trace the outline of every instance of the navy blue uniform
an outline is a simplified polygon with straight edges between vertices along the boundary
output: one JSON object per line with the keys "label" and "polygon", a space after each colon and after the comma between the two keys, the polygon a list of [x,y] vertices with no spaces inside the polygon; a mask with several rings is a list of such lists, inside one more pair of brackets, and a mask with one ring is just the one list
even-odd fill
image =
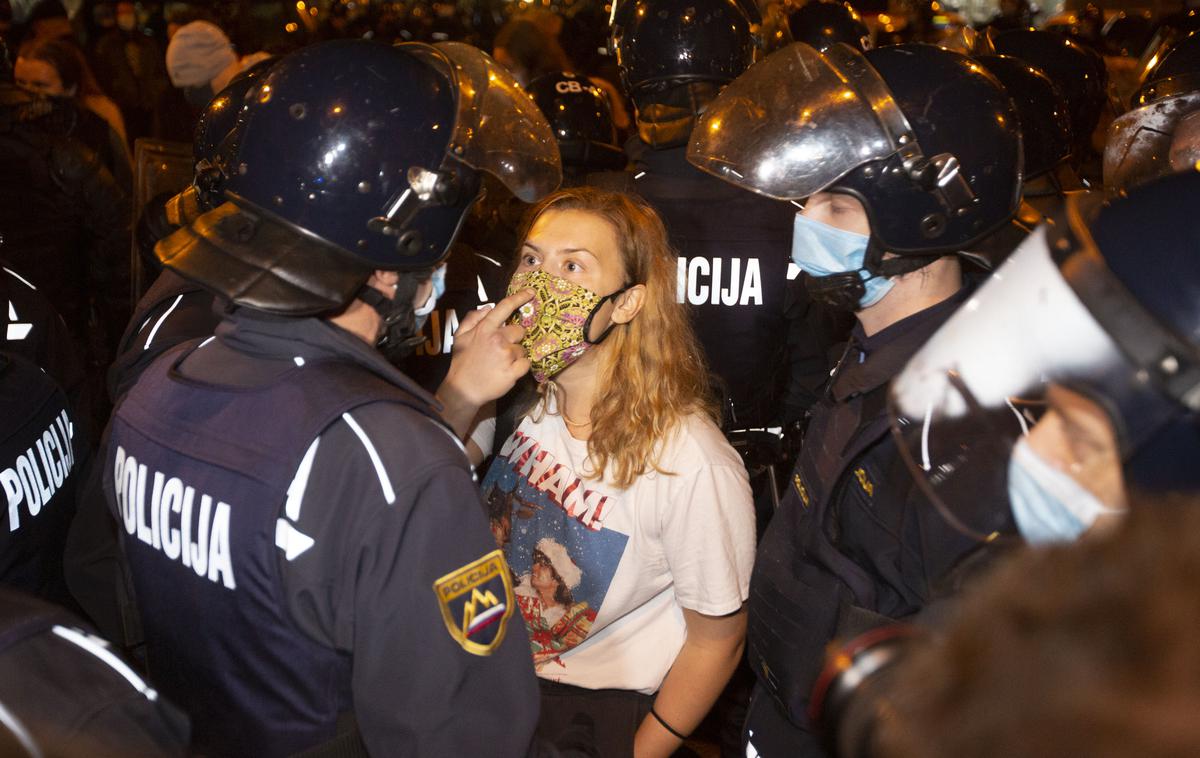
{"label": "navy blue uniform", "polygon": [[370,752],[391,755],[524,755],[537,722],[537,688],[523,627],[512,625],[511,575],[494,545],[462,446],[437,417],[433,400],[362,341],[318,319],[284,319],[237,310],[219,325],[215,339],[183,345],[147,369],[116,411],[106,451],[105,495],[118,519],[145,629],[149,666],[156,683],[192,716],[196,747],[224,755],[284,755],[319,744],[335,735],[339,718],[352,711]]}
{"label": "navy blue uniform", "polygon": [[110,400],[115,403],[136,382],[142,371],[163,353],[179,344],[195,338],[211,336],[220,320],[215,304],[216,298],[212,293],[184,279],[170,269],[164,269],[139,301],[117,347],[116,358],[108,371],[108,388]]}
{"label": "navy blue uniform", "polygon": [[859,325],[824,399],[816,406],[783,503],[761,539],[751,584],[747,641],[748,660],[758,679],[746,725],[747,756],[823,756],[807,716],[810,693],[824,663],[826,646],[835,639],[846,641],[874,627],[915,614],[947,588],[946,579],[979,545],[953,529],[921,494],[889,434],[886,400],[887,383],[968,296],[965,287],[959,294],[866,338]]}
{"label": "navy blue uniform", "polygon": [[0,351],[0,487],[5,499],[5,508],[0,514],[0,583],[61,604],[70,604],[63,577],[63,555],[68,527],[75,512],[75,487],[86,453],[64,392],[38,367],[17,356]]}
{"label": "navy blue uniform", "polygon": [[25,358],[41,368],[55,380],[66,393],[71,407],[78,412],[90,407],[91,398],[86,384],[83,362],[62,318],[50,302],[27,277],[6,263],[0,261],[0,306],[3,310],[0,321],[4,328],[0,336],[0,349]]}

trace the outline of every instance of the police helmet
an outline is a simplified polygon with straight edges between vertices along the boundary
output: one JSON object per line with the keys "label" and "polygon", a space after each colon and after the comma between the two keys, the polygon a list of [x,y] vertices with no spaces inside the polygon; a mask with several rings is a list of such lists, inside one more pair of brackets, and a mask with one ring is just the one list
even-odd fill
{"label": "police helmet", "polygon": [[690,82],[730,82],[753,63],[754,43],[751,32],[752,20],[736,0],[628,0],[614,18],[611,41],[625,91],[632,97],[657,89]]}
{"label": "police helmet", "polygon": [[1196,129],[1180,128],[1192,123],[1192,116],[1200,110],[1200,32],[1194,32],[1177,43],[1150,72],[1133,99],[1133,108],[1113,121],[1109,128],[1104,155],[1103,173],[1105,187],[1115,194],[1162,175],[1193,166],[1200,157],[1200,135],[1191,134]]}
{"label": "police helmet", "polygon": [[[989,539],[1010,516],[1006,509],[982,505],[989,487],[1003,488],[1015,443],[1031,428],[1052,384],[1080,393],[1097,404],[1112,423],[1125,489],[1153,493],[1200,490],[1200,255],[1200,216],[1200,173],[1189,171],[1147,184],[1104,207],[1097,192],[1072,195],[1058,223],[1042,225],[913,358],[891,386],[893,429],[920,486],[951,522],[981,539]],[[1146,244],[1146,229],[1156,230],[1153,244]]]}
{"label": "police helmet", "polygon": [[544,74],[532,81],[526,89],[547,119],[558,145],[564,167],[579,172],[622,169],[627,161],[624,153],[617,144],[617,136],[607,95],[586,77],[564,72]]}
{"label": "police helmet", "polygon": [[1200,31],[1190,33],[1175,44],[1147,73],[1143,82],[1133,97],[1131,105],[1135,108],[1165,98],[1200,90]]}
{"label": "police helmet", "polygon": [[208,208],[213,207],[221,201],[221,190],[230,171],[229,158],[236,153],[240,132],[236,127],[245,107],[247,95],[269,71],[279,59],[272,57],[261,61],[235,76],[226,87],[207,104],[201,114],[194,132],[193,145],[193,159],[195,170],[195,184],[200,193],[202,202]]}
{"label": "police helmet", "polygon": [[793,40],[806,43],[819,50],[835,43],[845,43],[863,51],[870,47],[870,32],[853,6],[841,0],[811,0],[788,14],[788,22]]}
{"label": "police helmet", "polygon": [[1015,57],[1028,63],[1045,73],[1057,86],[1066,100],[1070,116],[1072,133],[1077,152],[1084,150],[1090,144],[1091,136],[1099,122],[1101,114],[1107,102],[1107,72],[1101,55],[1071,38],[1051,32],[1028,29],[1007,31],[994,36],[993,45],[996,53]]}
{"label": "police helmet", "polygon": [[306,47],[281,59],[248,95],[241,135],[223,191],[227,201],[159,244],[156,251],[163,263],[239,305],[287,315],[308,315],[336,310],[349,302],[374,269],[425,271],[445,259],[463,219],[478,195],[479,172],[491,173],[518,197],[530,203],[555,188],[562,178],[558,152],[545,119],[508,73],[480,51],[462,43],[388,45],[358,40],[338,40]]}
{"label": "police helmet", "polygon": [[1048,173],[1071,155],[1072,149],[1070,122],[1064,99],[1056,86],[1043,72],[1017,58],[999,55],[980,55],[975,59],[1004,86],[1016,106],[1021,128],[1025,179],[1029,180]]}
{"label": "police helmet", "polygon": [[[1006,223],[1018,207],[1021,178],[1020,132],[1013,104],[1000,83],[967,56],[930,45],[904,44],[860,53],[847,45],[834,45],[823,51],[798,42],[757,64],[715,98],[693,133],[687,159],[699,168],[746,189],[777,199],[800,200],[823,190],[852,194],[862,201],[870,222],[872,241],[866,263],[871,272],[888,276],[919,268],[940,255],[957,252]],[[879,260],[886,251],[911,261]]]}
{"label": "police helmet", "polygon": [[1159,23],[1149,43],[1145,48],[1139,61],[1137,70],[1139,82],[1145,82],[1148,74],[1179,41],[1193,32],[1200,31],[1200,10],[1193,8],[1165,16]]}

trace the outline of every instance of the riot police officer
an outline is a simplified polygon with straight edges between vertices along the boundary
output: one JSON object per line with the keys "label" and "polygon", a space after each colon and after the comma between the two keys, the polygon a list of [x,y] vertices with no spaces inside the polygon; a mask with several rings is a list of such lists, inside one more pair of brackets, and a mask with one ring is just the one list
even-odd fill
{"label": "riot police officer", "polygon": [[73,605],[65,583],[63,561],[68,528],[76,510],[75,495],[80,475],[89,456],[87,422],[77,410],[88,405],[86,376],[73,341],[61,317],[37,288],[8,264],[0,260],[0,307],[3,311],[0,336],[0,483],[8,506],[0,523],[0,582],[64,605]]}
{"label": "riot police officer", "polygon": [[431,272],[442,261],[485,172],[530,202],[559,183],[560,169],[548,126],[512,79],[479,51],[461,44],[385,46],[361,40],[311,45],[281,60],[251,95],[222,203],[158,244],[162,263],[232,302],[214,338],[184,343],[148,368],[114,413],[105,454],[105,492],[117,520],[145,629],[148,666],[160,689],[189,711],[198,750],[223,754],[284,755],[320,746],[336,750],[362,740],[372,753],[522,755],[529,749],[537,712],[537,691],[524,636],[510,628],[513,605],[511,574],[493,543],[458,436],[483,400],[504,392],[527,367],[516,344],[520,331],[502,323],[523,298],[518,294],[460,328],[457,361],[438,403],[392,367],[373,346],[400,350],[411,340],[417,315],[434,301]]}
{"label": "riot police officer", "polygon": [[938,593],[937,578],[978,546],[937,518],[904,468],[887,428],[885,385],[909,357],[968,296],[958,253],[1007,222],[1017,208],[1020,188],[1020,140],[1014,108],[1000,84],[966,56],[929,45],[901,45],[860,52],[841,44],[820,51],[798,42],[755,65],[715,99],[694,131],[688,157],[694,164],[741,187],[782,199],[808,200],[795,221],[793,256],[815,296],[855,311],[858,322],[845,353],[814,413],[785,498],[760,543],[749,599],[748,655],[758,680],[746,726],[747,755],[821,755],[808,721],[809,697],[827,642],[917,612]]}
{"label": "riot police officer", "polygon": [[636,192],[663,217],[672,245],[679,251],[680,299],[692,305],[693,322],[711,368],[721,382],[727,428],[763,427],[775,421],[783,382],[780,358],[785,335],[784,316],[792,206],[736,191],[689,166],[685,158],[686,143],[702,111],[718,92],[753,63],[756,42],[751,33],[751,19],[735,0],[640,0],[617,5],[611,42],[616,54],[623,86],[633,102],[638,135],[625,146],[632,164],[629,173],[592,177],[589,183]]}
{"label": "riot police officer", "polygon": [[[1200,174],[1193,170],[1143,185],[1105,207],[1098,192],[1072,196],[1054,223],[1041,226],[913,358],[893,382],[890,398],[900,453],[935,510],[964,535],[992,546],[1024,542],[1039,546],[1085,538],[1079,549],[1026,555],[962,597],[962,609],[938,623],[938,635],[884,629],[831,658],[831,677],[820,719],[839,755],[962,755],[966,744],[987,744],[989,755],[1094,754],[1097,719],[1107,733],[1127,736],[1118,753],[1165,732],[1097,704],[1129,697],[1129,671],[1179,664],[1172,654],[1154,653],[1166,647],[1151,605],[1173,613],[1187,603],[1142,600],[1164,592],[1190,596],[1191,548],[1179,550],[1177,530],[1194,521],[1195,496],[1200,484],[1200,343],[1197,339],[1200,269],[1195,254],[1200,228],[1192,211],[1200,200]],[[1146,646],[1138,655],[1111,656],[1113,634]],[[1147,686],[1142,698],[1165,697],[1162,683],[1142,676]],[[1033,589],[1037,566],[1064,569]],[[1042,694],[1027,705],[1010,702],[1017,691]],[[1120,535],[1095,538],[1125,519]],[[998,719],[994,706],[1004,700],[1012,708]],[[1083,683],[1096,692],[1077,698]],[[1058,688],[1069,697],[1043,697]],[[1174,746],[1191,743],[1171,733]],[[1177,567],[1185,569],[1159,585]]]}

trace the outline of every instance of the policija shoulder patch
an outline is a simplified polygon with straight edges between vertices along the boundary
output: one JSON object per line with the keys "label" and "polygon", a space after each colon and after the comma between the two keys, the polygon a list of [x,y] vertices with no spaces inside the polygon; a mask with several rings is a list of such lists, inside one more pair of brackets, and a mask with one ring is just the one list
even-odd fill
{"label": "policija shoulder patch", "polygon": [[479,559],[436,580],[433,585],[444,621],[451,636],[467,652],[482,656],[490,655],[503,641],[508,621],[512,614],[514,605],[511,573],[501,550],[497,549]]}

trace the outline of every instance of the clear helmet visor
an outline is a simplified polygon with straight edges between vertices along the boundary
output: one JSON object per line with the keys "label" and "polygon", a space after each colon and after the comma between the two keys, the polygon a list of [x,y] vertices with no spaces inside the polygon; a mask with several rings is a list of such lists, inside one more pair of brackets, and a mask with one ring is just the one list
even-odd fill
{"label": "clear helmet visor", "polygon": [[1013,445],[1039,421],[1045,408],[1048,387],[1056,383],[1070,383],[1074,377],[1100,375],[1124,368],[1122,353],[1064,279],[1050,253],[1044,224],[1032,235],[912,358],[890,387],[889,404],[893,435],[919,486],[952,526],[982,542],[1013,534],[1007,480]]}
{"label": "clear helmet visor", "polygon": [[457,82],[459,94],[457,118],[449,149],[456,158],[471,167],[495,176],[517,197],[525,202],[533,202],[555,190],[561,183],[562,175],[560,155],[551,128],[541,112],[508,71],[480,50],[464,43],[444,42],[431,46],[412,44],[411,52],[443,70]]}
{"label": "clear helmet visor", "polygon": [[[1111,193],[1128,189],[1179,169],[1173,168],[1171,155],[1178,125],[1185,117],[1200,110],[1200,92],[1162,99],[1124,114],[1111,123],[1103,157],[1103,175],[1105,188]],[[1186,151],[1181,148],[1174,151],[1179,155]]]}
{"label": "clear helmet visor", "polygon": [[782,200],[802,199],[822,190],[861,164],[890,156],[898,150],[875,108],[895,108],[885,83],[860,53],[840,43],[820,52],[805,43],[795,43],[766,57],[725,88],[705,111],[692,134],[687,159],[702,170],[756,193]]}

